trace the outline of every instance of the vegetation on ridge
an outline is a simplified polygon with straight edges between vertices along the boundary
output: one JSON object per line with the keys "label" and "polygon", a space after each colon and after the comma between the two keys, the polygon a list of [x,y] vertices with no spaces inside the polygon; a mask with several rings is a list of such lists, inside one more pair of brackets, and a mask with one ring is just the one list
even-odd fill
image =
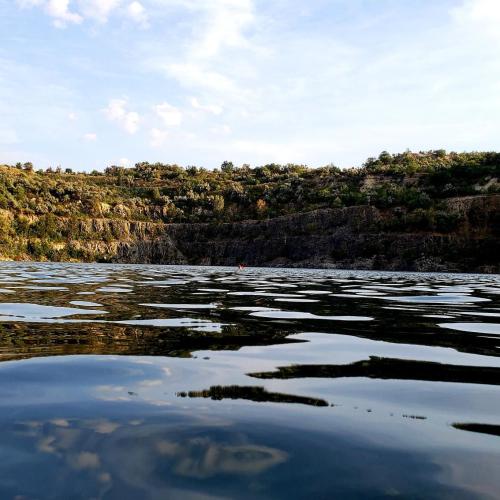
{"label": "vegetation on ridge", "polygon": [[251,219],[264,219],[323,208],[339,208],[357,205],[372,205],[384,210],[400,209],[400,216],[389,218],[382,230],[452,231],[461,223],[455,214],[449,213],[444,202],[447,198],[499,192],[500,152],[450,153],[439,150],[419,153],[407,152],[393,155],[383,151],[377,158],[369,158],[361,168],[340,169],[332,165],[318,168],[309,168],[303,165],[281,165],[273,164],[252,168],[246,165],[237,168],[230,162],[224,162],[219,169],[211,170],[158,163],[137,163],[134,168],[109,167],[103,172],[75,173],[68,169],[36,171],[30,163],[0,167],[0,255],[7,257],[26,256],[54,259],[92,259],[90,255],[82,255],[76,246],[67,243],[92,238],[105,241],[119,240],[124,235],[113,234],[112,223],[102,234],[89,234],[82,226],[82,221],[94,219],[155,223],[227,222]]}

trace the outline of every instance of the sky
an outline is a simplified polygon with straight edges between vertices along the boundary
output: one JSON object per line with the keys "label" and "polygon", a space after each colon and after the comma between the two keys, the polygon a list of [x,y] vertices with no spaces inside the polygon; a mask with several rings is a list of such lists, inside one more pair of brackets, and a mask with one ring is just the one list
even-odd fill
{"label": "sky", "polygon": [[323,166],[331,163],[343,167],[355,166],[385,150],[392,152],[444,149],[457,151],[500,150],[500,0],[0,0],[0,163],[33,162],[36,168],[57,167],[88,171],[112,165],[131,166],[140,160],[215,168],[225,161],[255,166],[273,162]]}

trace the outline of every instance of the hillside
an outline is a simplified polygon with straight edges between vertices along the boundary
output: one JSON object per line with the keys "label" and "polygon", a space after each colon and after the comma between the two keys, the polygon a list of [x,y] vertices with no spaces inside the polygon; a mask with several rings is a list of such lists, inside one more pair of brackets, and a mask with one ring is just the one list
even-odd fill
{"label": "hillside", "polygon": [[478,271],[499,272],[500,184],[500,153],[447,153],[443,151],[393,154],[384,152],[377,158],[368,159],[362,167],[342,170],[333,166],[312,169],[301,165],[270,165],[254,168],[244,166],[237,168],[227,161],[217,170],[172,165],[141,163],[132,168],[109,167],[103,173],[95,172],[88,174],[57,170],[35,171],[32,165],[0,166],[0,256],[5,259],[63,260],[209,264],[287,265],[393,269]]}

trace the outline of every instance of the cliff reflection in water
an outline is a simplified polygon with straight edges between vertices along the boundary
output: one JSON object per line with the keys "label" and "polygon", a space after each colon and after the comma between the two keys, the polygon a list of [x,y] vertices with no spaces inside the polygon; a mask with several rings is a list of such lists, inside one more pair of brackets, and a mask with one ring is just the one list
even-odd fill
{"label": "cliff reflection in water", "polygon": [[256,402],[294,403],[303,404],[313,406],[329,406],[325,400],[286,394],[270,392],[266,391],[263,387],[247,386],[249,387],[239,386],[212,386],[209,390],[182,392],[178,393],[179,397],[200,398],[209,398],[213,400],[234,399],[243,399]]}
{"label": "cliff reflection in water", "polygon": [[300,498],[333,497],[494,498],[500,496],[499,386],[500,276],[488,275],[411,274],[313,270],[204,268],[183,267],[4,263],[0,269],[0,360],[0,498],[86,498],[121,499],[178,497],[187,498]]}
{"label": "cliff reflection in water", "polygon": [[500,385],[500,368],[452,365],[430,362],[376,357],[372,356],[367,360],[360,361],[346,365],[295,365],[287,367],[279,367],[276,372],[268,372],[252,373],[248,376],[263,379],[282,379],[305,378],[311,377],[320,378],[364,377],[384,379],[416,380],[476,384]]}

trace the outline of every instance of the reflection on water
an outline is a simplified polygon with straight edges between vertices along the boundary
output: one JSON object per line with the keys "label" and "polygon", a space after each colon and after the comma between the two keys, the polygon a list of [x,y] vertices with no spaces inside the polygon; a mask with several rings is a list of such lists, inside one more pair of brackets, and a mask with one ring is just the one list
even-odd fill
{"label": "reflection on water", "polygon": [[368,377],[382,379],[411,380],[419,380],[477,384],[500,385],[500,368],[451,365],[425,361],[405,360],[389,358],[381,358],[372,356],[367,360],[360,361],[346,365],[293,365],[285,367],[279,367],[276,372],[251,373],[249,376],[262,379],[271,379],[312,378]]}
{"label": "reflection on water", "polygon": [[421,498],[496,498],[500,496],[500,358],[500,276],[252,269],[149,266],[3,263],[0,269],[0,372],[0,498],[133,498],[368,498],[394,496]]}
{"label": "reflection on water", "polygon": [[300,396],[278,393],[267,392],[263,387],[248,386],[250,387],[236,386],[229,386],[225,387],[219,386],[214,386],[207,390],[183,392],[177,394],[181,397],[200,398],[211,398],[212,400],[235,399],[244,399],[257,402],[295,403],[317,406],[329,406],[325,400]]}
{"label": "reflection on water", "polygon": [[500,436],[500,425],[494,425],[471,423],[454,423],[453,427],[467,431],[476,432],[493,435],[494,436]]}

